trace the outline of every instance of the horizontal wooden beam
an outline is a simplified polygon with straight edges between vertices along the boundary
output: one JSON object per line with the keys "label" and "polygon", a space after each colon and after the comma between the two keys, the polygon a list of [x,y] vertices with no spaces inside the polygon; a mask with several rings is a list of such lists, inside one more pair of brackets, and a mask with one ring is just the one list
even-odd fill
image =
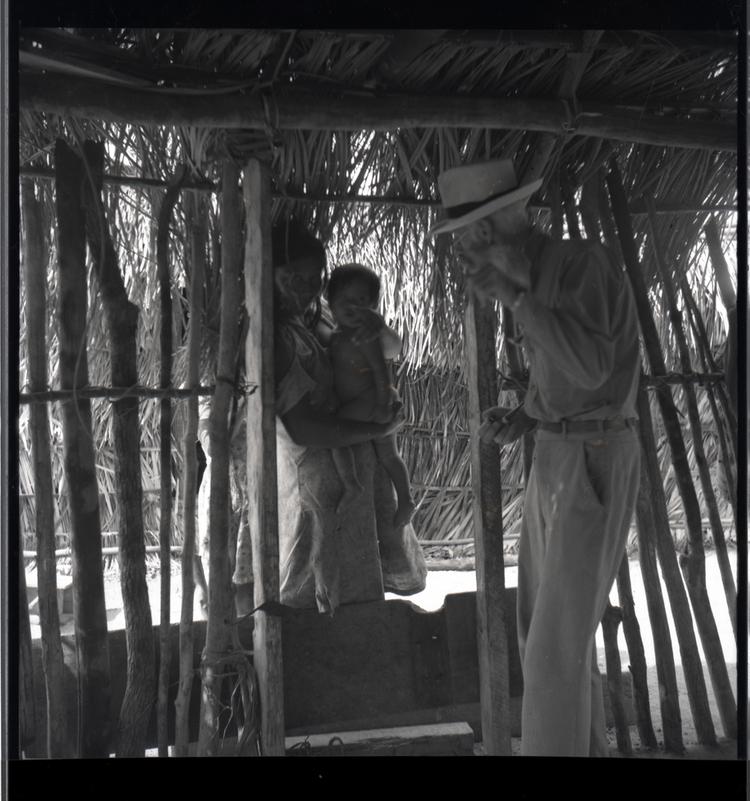
{"label": "horizontal wooden beam", "polygon": [[[273,199],[307,203],[390,205],[396,206],[423,208],[439,208],[442,204],[438,199],[403,196],[383,196],[352,194],[330,194],[318,195],[307,193],[283,191],[276,190],[273,194]],[[697,202],[687,202],[678,204],[659,204],[655,209],[656,214],[671,215],[725,212],[737,212],[737,205],[727,204],[701,205]],[[103,175],[104,183],[122,186],[143,186],[157,188],[166,188],[169,182],[162,179],[132,176]],[[50,180],[54,178],[54,170],[46,167],[22,167],[19,171],[20,176]],[[183,189],[212,192],[221,192],[220,184],[206,180],[198,182],[185,181],[182,185]],[[630,213],[634,215],[647,215],[644,201],[635,201],[628,206]],[[542,211],[549,211],[549,205],[544,203],[531,203],[530,208]]]}
{"label": "horizontal wooden beam", "polygon": [[315,92],[291,88],[278,89],[265,95],[252,91],[206,96],[126,87],[61,75],[22,72],[19,81],[19,101],[21,109],[113,122],[153,125],[211,127],[230,129],[327,130],[396,130],[400,128],[475,128],[556,132],[663,146],[730,151],[737,151],[737,124],[623,112],[616,106],[580,102],[577,117],[571,118],[569,107],[559,100],[387,94],[335,90]]}

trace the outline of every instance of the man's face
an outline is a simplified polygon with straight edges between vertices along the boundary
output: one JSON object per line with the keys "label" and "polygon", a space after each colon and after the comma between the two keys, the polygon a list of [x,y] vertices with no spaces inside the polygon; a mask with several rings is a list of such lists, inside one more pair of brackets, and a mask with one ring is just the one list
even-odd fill
{"label": "man's face", "polygon": [[518,257],[520,250],[530,231],[530,223],[524,200],[502,209],[487,217],[478,220],[454,233],[454,250],[465,275],[469,279],[486,269],[496,270],[500,272],[514,284],[525,289],[529,289],[530,277],[526,260]]}

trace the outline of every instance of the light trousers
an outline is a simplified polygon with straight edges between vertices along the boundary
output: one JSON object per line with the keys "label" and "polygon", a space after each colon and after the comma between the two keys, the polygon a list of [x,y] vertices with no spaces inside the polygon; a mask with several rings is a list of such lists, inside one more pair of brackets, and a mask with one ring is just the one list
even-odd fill
{"label": "light trousers", "polygon": [[608,756],[601,678],[596,661],[595,634],[605,610],[610,591],[623,558],[639,485],[640,445],[636,430],[577,434],[538,431],[533,463],[527,486],[519,549],[517,628],[524,684],[522,711],[522,756]]}

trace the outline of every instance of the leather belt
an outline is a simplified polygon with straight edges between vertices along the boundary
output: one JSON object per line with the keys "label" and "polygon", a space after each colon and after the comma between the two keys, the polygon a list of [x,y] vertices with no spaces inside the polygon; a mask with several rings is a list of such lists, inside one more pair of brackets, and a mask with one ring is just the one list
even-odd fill
{"label": "leather belt", "polygon": [[636,429],[638,420],[634,418],[614,418],[610,419],[590,420],[564,420],[556,423],[550,422],[540,422],[537,429],[558,433],[580,433],[606,431],[619,431],[629,428]]}

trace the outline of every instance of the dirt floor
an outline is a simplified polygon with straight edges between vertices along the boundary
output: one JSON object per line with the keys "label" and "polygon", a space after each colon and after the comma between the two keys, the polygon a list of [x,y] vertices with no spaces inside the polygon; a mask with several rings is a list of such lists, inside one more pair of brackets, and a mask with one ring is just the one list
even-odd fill
{"label": "dirt floor", "polygon": [[[635,756],[643,758],[732,759],[737,757],[736,742],[725,739],[711,685],[706,671],[706,681],[719,747],[707,748],[698,742],[690,710],[673,622],[670,617],[672,640],[675,653],[684,742],[687,751],[681,758],[664,754],[660,724],[659,693],[653,643],[648,625],[648,616],[641,573],[637,559],[630,559],[630,571],[636,614],[640,624],[648,670],[649,692],[653,723],[660,749],[653,753],[641,748],[637,728],[631,727],[631,739]],[[706,557],[707,586],[736,698],[737,690],[737,651],[715,553],[707,552]],[[429,612],[440,609],[447,594],[476,590],[476,577],[473,570],[430,570],[426,590],[407,599]],[[124,628],[124,616],[117,567],[112,567],[105,573],[105,591],[109,630]],[[172,622],[179,622],[181,601],[180,565],[176,560],[172,564],[170,613]],[[157,564],[149,570],[148,584],[154,624],[158,623],[160,612],[160,579]],[[629,661],[624,636],[620,626],[619,645],[623,670],[627,670]],[[600,628],[596,639],[600,669],[605,672],[604,646]],[[517,567],[506,567],[506,587],[516,586]],[[65,614],[61,621],[64,634],[73,634],[72,614]],[[609,730],[612,756],[622,756],[617,750],[614,730]],[[32,614],[32,638],[39,637],[38,619]],[[201,609],[196,595],[193,619],[200,619]],[[617,591],[614,587],[610,598],[614,604],[618,604]],[[513,740],[513,753],[519,753],[520,741]],[[732,550],[731,554],[736,572],[736,551]],[[388,594],[387,598],[398,597]]]}

